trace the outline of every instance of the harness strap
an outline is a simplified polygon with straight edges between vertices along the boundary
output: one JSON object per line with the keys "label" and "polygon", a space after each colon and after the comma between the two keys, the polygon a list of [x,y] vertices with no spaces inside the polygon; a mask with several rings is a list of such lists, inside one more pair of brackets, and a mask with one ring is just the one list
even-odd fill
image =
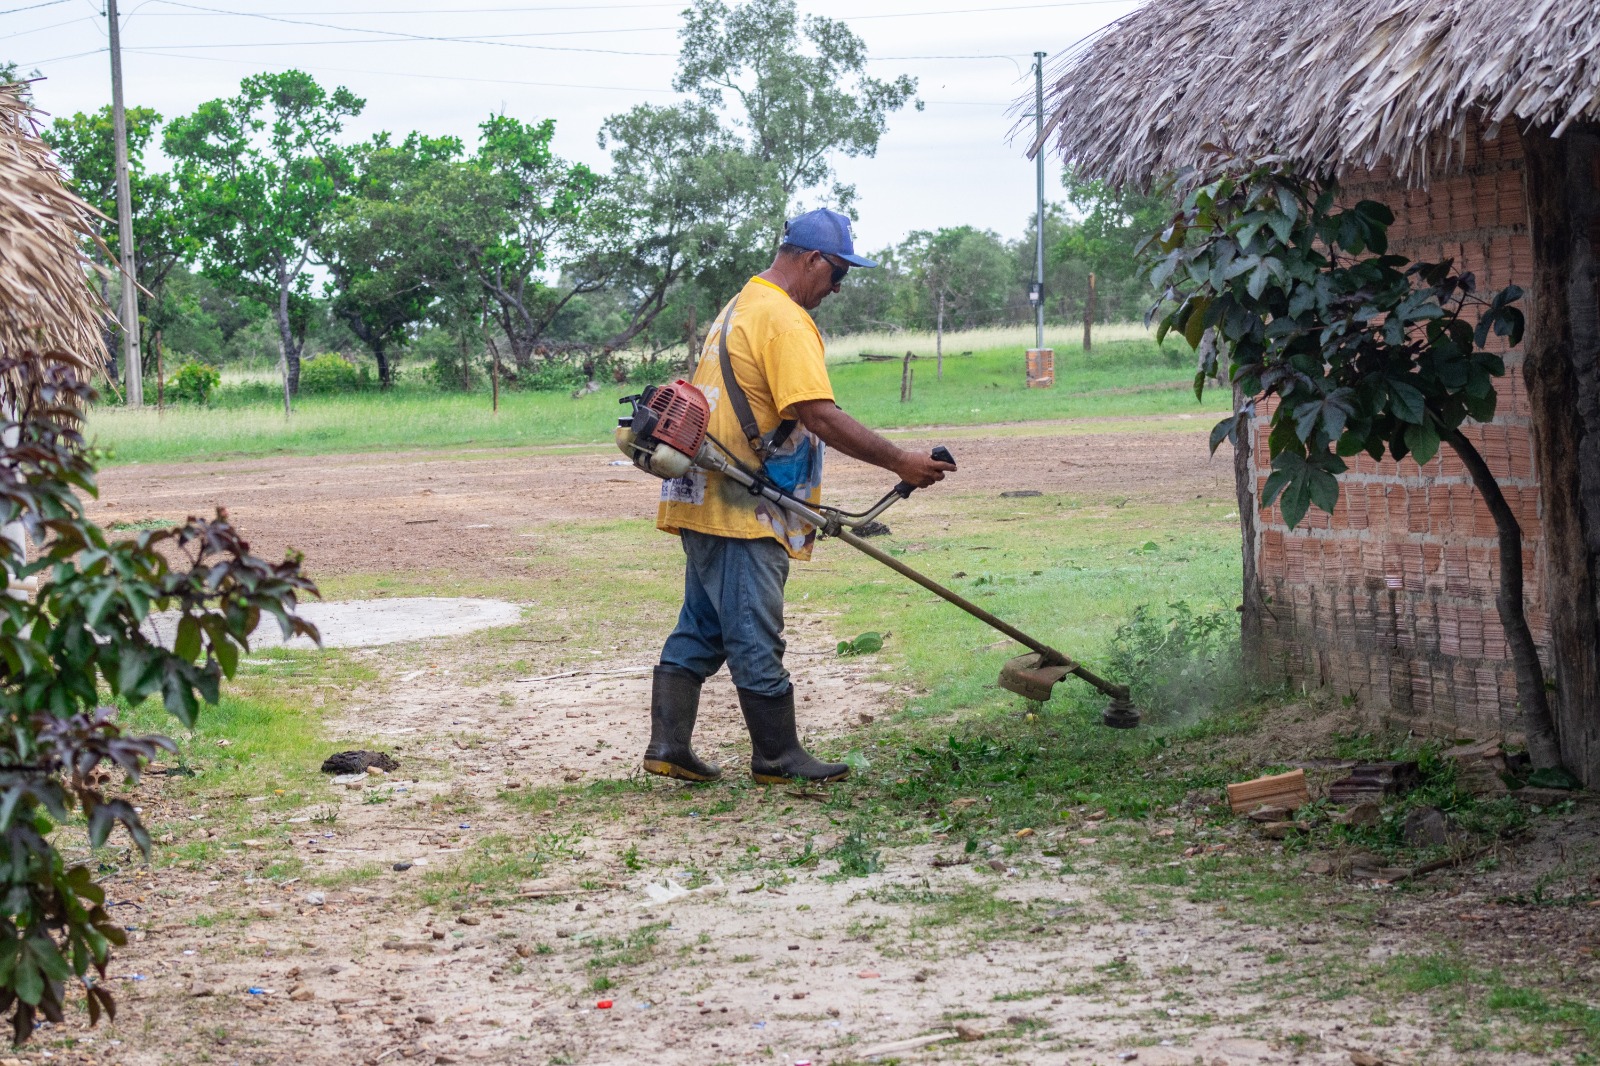
{"label": "harness strap", "polygon": [[722,318],[719,342],[719,358],[725,392],[751,449],[762,463],[789,438],[797,424],[795,419],[783,419],[770,435],[763,436],[743,390],[736,378],[729,353],[728,339],[731,322],[737,301],[735,296]]}

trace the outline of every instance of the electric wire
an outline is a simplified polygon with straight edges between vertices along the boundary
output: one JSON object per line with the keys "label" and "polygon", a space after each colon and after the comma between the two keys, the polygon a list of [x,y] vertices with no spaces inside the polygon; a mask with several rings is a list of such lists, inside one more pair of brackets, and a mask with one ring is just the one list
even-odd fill
{"label": "electric wire", "polygon": [[9,9],[0,11],[0,16],[48,7],[55,6],[59,4],[68,2],[68,0],[44,0],[44,2]]}

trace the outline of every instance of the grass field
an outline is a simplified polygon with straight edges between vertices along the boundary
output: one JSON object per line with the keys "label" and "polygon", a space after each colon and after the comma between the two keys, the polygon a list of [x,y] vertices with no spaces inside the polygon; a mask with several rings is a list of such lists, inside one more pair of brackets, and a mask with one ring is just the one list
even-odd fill
{"label": "grass field", "polygon": [[[210,408],[174,407],[161,414],[101,406],[90,415],[90,436],[111,453],[113,463],[186,461],[280,454],[318,454],[473,446],[506,446],[601,442],[609,439],[621,396],[633,389],[615,385],[576,399],[565,393],[504,392],[498,414],[491,412],[488,392],[442,393],[403,383],[390,392],[301,398],[291,419],[262,387],[227,389]],[[1065,350],[1058,356],[1055,389],[1026,389],[1021,349],[1009,346],[947,356],[942,381],[930,361],[916,361],[912,402],[900,403],[900,363],[840,361],[829,368],[840,404],[869,425],[880,428],[1096,417],[1170,415],[1224,411],[1228,399],[1218,391],[1198,405],[1188,387],[1193,374],[1187,352],[1170,344],[1164,350],[1143,337],[1103,343],[1090,354]],[[952,334],[947,352],[976,340]],[[877,349],[851,344],[845,352]],[[901,349],[917,345],[900,337]]]}

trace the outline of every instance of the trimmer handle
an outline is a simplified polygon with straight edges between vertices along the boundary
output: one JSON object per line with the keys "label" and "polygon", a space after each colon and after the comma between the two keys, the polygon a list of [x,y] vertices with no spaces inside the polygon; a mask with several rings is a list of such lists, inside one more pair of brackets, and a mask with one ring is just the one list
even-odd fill
{"label": "trimmer handle", "polygon": [[[931,458],[937,461],[950,464],[954,468],[956,463],[946,446],[941,445],[934,448],[930,454]],[[892,491],[902,499],[907,499],[914,492],[916,487],[905,481],[900,481]]]}

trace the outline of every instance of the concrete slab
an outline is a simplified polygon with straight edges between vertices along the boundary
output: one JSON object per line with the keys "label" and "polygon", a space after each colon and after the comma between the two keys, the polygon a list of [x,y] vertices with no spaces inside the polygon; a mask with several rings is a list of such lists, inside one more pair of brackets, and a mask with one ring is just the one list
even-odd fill
{"label": "concrete slab", "polygon": [[[325,647],[366,647],[460,635],[484,629],[515,624],[521,619],[521,606],[507,601],[459,597],[409,597],[340,602],[314,602],[302,605],[299,613],[319,628]],[[252,650],[285,646],[275,620],[265,617],[251,642]],[[146,626],[169,646],[175,634],[176,614],[168,613],[147,619]],[[299,637],[286,645],[293,648],[313,648],[311,641]]]}

